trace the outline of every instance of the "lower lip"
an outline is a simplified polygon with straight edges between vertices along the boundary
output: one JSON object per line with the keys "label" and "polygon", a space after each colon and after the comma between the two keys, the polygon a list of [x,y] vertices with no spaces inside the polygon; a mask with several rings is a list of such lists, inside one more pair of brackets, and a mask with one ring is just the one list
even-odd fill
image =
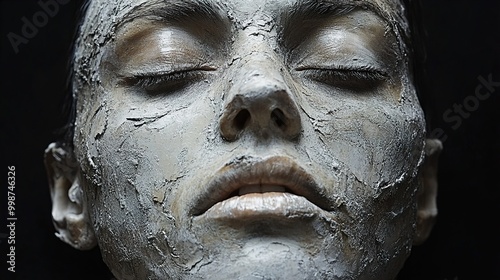
{"label": "lower lip", "polygon": [[220,202],[214,205],[198,218],[221,220],[242,220],[251,218],[279,217],[291,219],[312,218],[324,211],[303,197],[289,193],[277,192],[268,192],[266,193],[253,193],[240,196],[236,196]]}

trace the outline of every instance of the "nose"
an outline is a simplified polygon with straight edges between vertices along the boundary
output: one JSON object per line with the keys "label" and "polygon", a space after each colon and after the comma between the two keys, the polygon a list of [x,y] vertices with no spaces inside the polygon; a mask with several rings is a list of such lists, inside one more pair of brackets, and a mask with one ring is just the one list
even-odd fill
{"label": "nose", "polygon": [[300,115],[297,106],[283,80],[268,74],[252,71],[254,72],[248,74],[251,78],[244,80],[238,88],[224,108],[223,114],[220,119],[220,132],[223,138],[228,141],[234,141],[246,134],[259,138],[269,138],[274,137],[292,140],[296,138],[300,135],[302,129]]}

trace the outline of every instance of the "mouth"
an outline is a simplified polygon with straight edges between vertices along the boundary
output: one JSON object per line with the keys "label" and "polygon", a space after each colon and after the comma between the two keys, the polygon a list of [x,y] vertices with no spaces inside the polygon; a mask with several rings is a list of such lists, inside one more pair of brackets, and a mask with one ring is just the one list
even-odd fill
{"label": "mouth", "polygon": [[244,219],[252,217],[276,216],[290,218],[305,218],[312,217],[318,214],[331,211],[331,203],[325,193],[324,189],[317,184],[311,175],[291,159],[286,157],[271,157],[264,160],[250,157],[241,157],[228,163],[216,173],[207,186],[195,198],[195,206],[190,213],[195,217],[202,217],[212,219]]}

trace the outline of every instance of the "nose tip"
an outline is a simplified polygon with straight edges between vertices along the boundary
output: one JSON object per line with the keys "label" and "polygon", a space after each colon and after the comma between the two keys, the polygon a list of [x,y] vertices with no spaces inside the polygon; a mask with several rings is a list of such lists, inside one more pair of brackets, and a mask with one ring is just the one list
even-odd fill
{"label": "nose tip", "polygon": [[251,84],[250,86],[236,94],[226,106],[220,121],[220,130],[222,137],[228,141],[236,141],[242,134],[247,133],[259,138],[279,137],[290,140],[297,138],[302,130],[300,117],[297,106],[287,91],[275,84],[274,85],[264,84],[256,82]]}

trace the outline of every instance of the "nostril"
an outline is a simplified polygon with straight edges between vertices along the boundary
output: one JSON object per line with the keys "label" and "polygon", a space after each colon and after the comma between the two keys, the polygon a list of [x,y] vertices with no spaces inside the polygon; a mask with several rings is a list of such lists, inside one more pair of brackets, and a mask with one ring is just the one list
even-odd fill
{"label": "nostril", "polygon": [[286,118],[282,110],[278,109],[274,109],[271,113],[271,120],[278,126],[276,127],[282,128],[286,125],[286,121],[285,123]]}
{"label": "nostril", "polygon": [[247,124],[250,120],[251,116],[249,111],[246,109],[241,109],[235,117],[233,123],[235,128],[239,131],[243,130]]}
{"label": "nostril", "polygon": [[272,137],[283,138],[289,140],[295,140],[300,134],[302,130],[300,114],[296,105],[288,92],[279,88],[266,86],[261,88],[259,87],[250,89],[234,95],[230,102],[226,104],[219,121],[219,131],[222,138],[226,141],[232,142],[237,140],[244,135],[263,139],[267,139]]}

